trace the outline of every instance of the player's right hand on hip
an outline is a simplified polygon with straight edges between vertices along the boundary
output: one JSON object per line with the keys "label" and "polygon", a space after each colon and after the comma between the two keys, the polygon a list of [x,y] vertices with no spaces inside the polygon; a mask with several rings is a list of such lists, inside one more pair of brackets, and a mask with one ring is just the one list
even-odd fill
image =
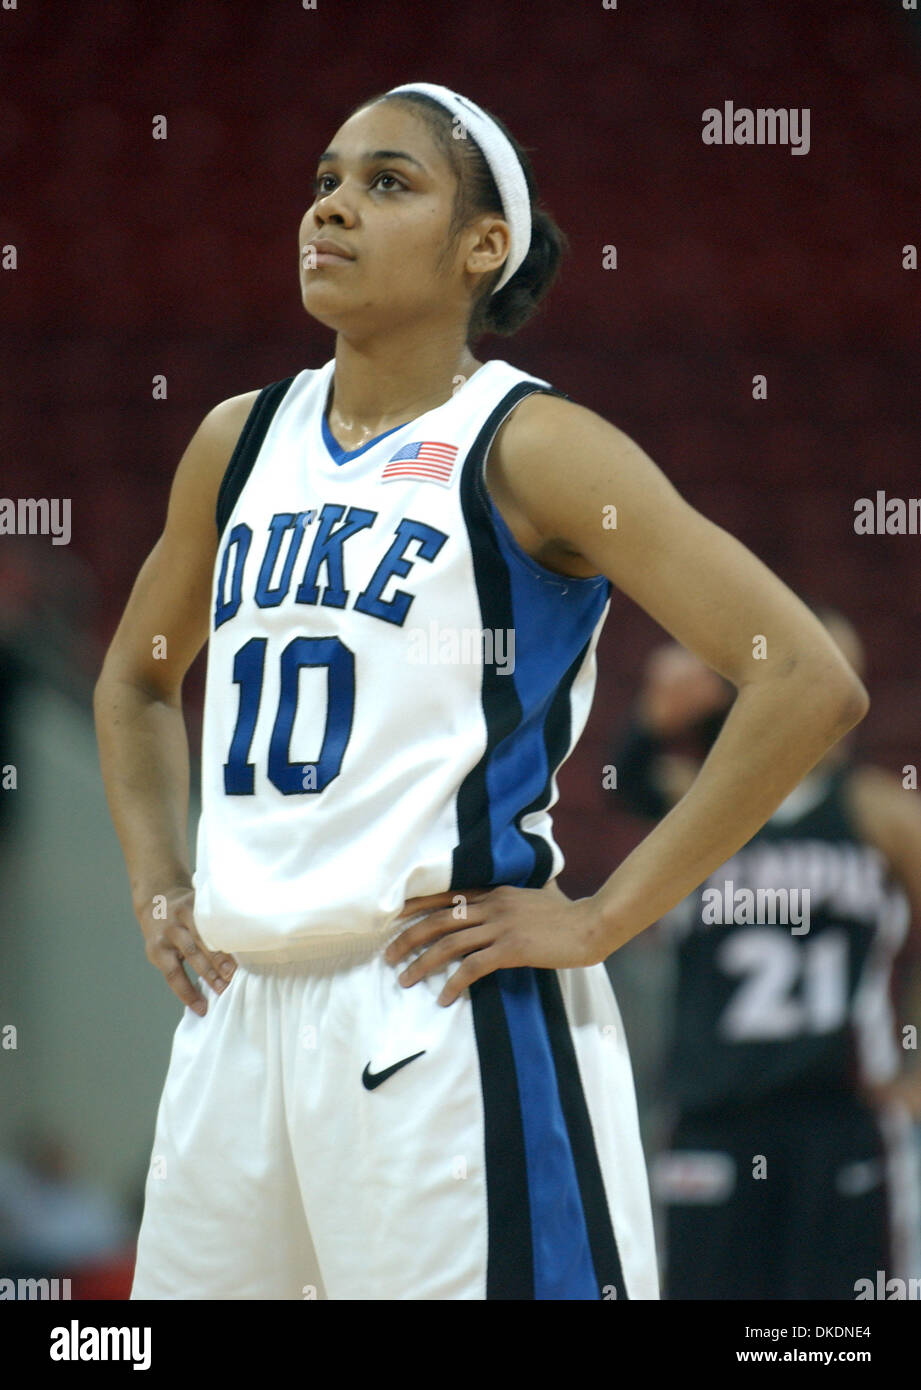
{"label": "player's right hand on hip", "polygon": [[219,994],[225,989],[236,968],[235,958],[223,952],[210,950],[202,941],[195,927],[193,911],[195,889],[183,884],[153,897],[149,904],[137,911],[145,942],[147,959],[162,972],[167,983],[182,1003],[200,1015],[206,1014],[207,1006],[202,990],[191,981],[184,968],[184,961]]}

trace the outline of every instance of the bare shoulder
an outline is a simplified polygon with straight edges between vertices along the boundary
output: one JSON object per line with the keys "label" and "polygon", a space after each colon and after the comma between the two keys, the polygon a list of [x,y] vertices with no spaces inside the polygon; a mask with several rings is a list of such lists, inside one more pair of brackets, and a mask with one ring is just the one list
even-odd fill
{"label": "bare shoulder", "polygon": [[522,399],[498,429],[489,453],[485,476],[489,491],[517,540],[527,552],[550,568],[581,577],[598,574],[598,563],[584,557],[568,526],[575,496],[594,508],[598,497],[620,472],[618,462],[637,446],[619,429],[586,407],[540,390]]}
{"label": "bare shoulder", "polygon": [[176,470],[171,492],[167,528],[185,530],[197,521],[208,523],[213,517],[220,485],[230,459],[259,391],[255,390],[222,400],[205,415],[186,448]]}
{"label": "bare shoulder", "polygon": [[[614,500],[611,488],[616,488],[619,504],[634,512],[651,506],[650,494],[680,502],[679,495],[659,467],[628,434],[588,407],[542,391],[523,398],[499,428],[490,452],[488,481],[492,484],[493,478],[527,509],[539,531],[552,535],[554,519],[596,513],[598,506]],[[558,539],[564,545],[573,539],[561,534]]]}
{"label": "bare shoulder", "polygon": [[228,463],[254,404],[260,393],[258,389],[228,398],[220,402],[207,413],[196,433],[195,440],[200,442],[202,455],[211,460],[216,467]]}
{"label": "bare shoulder", "polygon": [[204,418],[200,427],[215,445],[230,446],[232,450],[261,390],[257,389],[225,399],[212,408]]}
{"label": "bare shoulder", "polygon": [[[253,391],[222,401],[208,412],[185,448],[171,485],[166,520],[161,534],[140,570],[105,661],[107,672],[172,700],[178,700],[184,675],[205,642],[209,633],[211,581],[218,541],[216,505],[220,483],[258,391]],[[170,661],[153,659],[150,633],[162,633],[168,643]]]}
{"label": "bare shoulder", "polygon": [[542,391],[536,391],[519,402],[497,432],[496,441],[505,466],[508,470],[525,469],[534,458],[544,455],[559,458],[555,451],[563,446],[568,455],[578,453],[581,471],[594,466],[614,467],[622,453],[642,452],[634,441],[615,425],[591,409],[574,401]]}

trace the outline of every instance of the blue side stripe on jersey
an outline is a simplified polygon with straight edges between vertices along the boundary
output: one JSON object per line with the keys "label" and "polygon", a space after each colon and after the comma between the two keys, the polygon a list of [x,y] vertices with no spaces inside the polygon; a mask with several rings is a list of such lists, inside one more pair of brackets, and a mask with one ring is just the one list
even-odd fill
{"label": "blue side stripe on jersey", "polygon": [[516,672],[503,676],[494,664],[484,664],[480,691],[487,733],[485,751],[459,788],[456,801],[459,835],[453,858],[451,886],[461,889],[500,883],[539,887],[548,880],[553,860],[546,838],[520,827],[524,814],[548,806],[555,771],[569,750],[570,708],[569,691],[583,661],[586,647],[610,597],[611,585],[605,578],[574,579],[553,574],[539,565],[518,546],[493,503],[482,478],[484,460],[497,429],[517,402],[535,391],[564,395],[555,389],[522,382],[510,390],[488,418],[466,458],[461,479],[460,495],[472,553],[482,624],[485,631],[516,631]]}
{"label": "blue side stripe on jersey", "polygon": [[497,971],[515,1064],[524,1138],[533,1253],[534,1299],[539,1300],[599,1300],[599,1284],[594,1267],[573,1153],[558,1090],[556,1072],[534,971],[531,967]]}
{"label": "blue side stripe on jersey", "polygon": [[628,1296],[616,1237],[609,1208],[590,1115],[557,971],[537,969],[534,973],[557,1077],[559,1100],[569,1136],[581,1197],[582,1208],[587,1222],[593,1267],[598,1281],[598,1297],[626,1300]]}
{"label": "blue side stripe on jersey", "polygon": [[[497,678],[515,683],[521,710],[521,720],[497,745],[487,767],[487,786],[493,835],[492,850],[496,881],[523,885],[533,880],[537,855],[545,860],[545,870],[538,882],[547,882],[551,865],[549,848],[542,837],[522,831],[519,822],[526,810],[547,806],[553,773],[568,750],[569,737],[554,768],[548,765],[547,724],[552,711],[569,725],[568,689],[583,662],[585,651],[609,598],[608,582],[556,582],[529,567],[496,507],[490,504],[497,542],[509,576],[512,630],[515,634],[515,667],[512,675]],[[562,710],[557,697],[565,680],[568,695]]]}

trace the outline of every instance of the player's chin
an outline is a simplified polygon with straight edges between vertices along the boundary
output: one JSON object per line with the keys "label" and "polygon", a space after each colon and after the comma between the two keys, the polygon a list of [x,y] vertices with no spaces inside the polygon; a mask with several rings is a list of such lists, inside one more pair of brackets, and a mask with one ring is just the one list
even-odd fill
{"label": "player's chin", "polygon": [[[344,312],[352,306],[355,296],[334,285],[324,282],[318,278],[306,278],[301,285],[301,301],[305,310],[309,315],[331,328],[337,329]],[[308,277],[315,276],[317,272],[307,272]]]}

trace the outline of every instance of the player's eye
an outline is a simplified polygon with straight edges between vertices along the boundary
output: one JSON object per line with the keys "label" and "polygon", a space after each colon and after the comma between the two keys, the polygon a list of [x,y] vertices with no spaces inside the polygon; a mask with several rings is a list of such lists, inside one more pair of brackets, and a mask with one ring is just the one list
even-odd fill
{"label": "player's eye", "polygon": [[[399,188],[405,188],[405,183],[391,172],[381,170],[372,181],[372,187],[384,180],[390,181],[385,191],[390,191]],[[318,174],[313,182],[314,195],[321,197],[332,190],[326,181],[336,179],[331,173]]]}

